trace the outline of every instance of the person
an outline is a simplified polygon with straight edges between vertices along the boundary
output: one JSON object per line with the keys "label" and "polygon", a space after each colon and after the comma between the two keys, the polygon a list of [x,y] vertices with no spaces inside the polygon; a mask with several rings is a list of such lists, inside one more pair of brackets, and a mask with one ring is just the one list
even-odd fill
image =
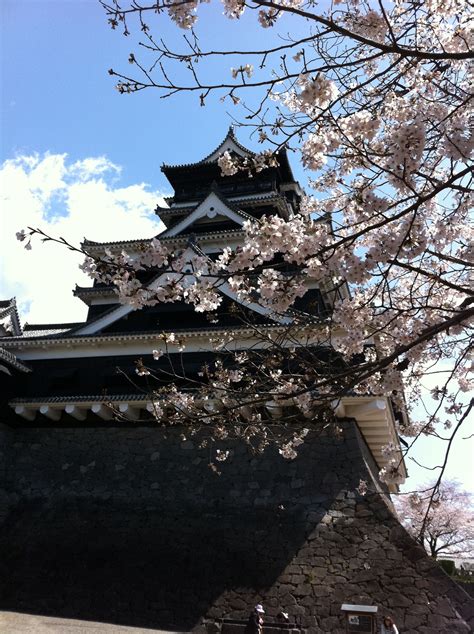
{"label": "person", "polygon": [[396,626],[393,620],[390,616],[384,616],[381,627],[380,634],[399,634],[398,628]]}
{"label": "person", "polygon": [[249,617],[245,632],[248,634],[262,634],[263,630],[263,615],[265,612],[261,604],[257,604],[252,612]]}

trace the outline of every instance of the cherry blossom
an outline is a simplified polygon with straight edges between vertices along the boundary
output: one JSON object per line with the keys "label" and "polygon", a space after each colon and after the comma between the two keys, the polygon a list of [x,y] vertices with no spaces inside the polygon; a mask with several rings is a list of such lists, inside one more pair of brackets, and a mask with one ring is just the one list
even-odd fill
{"label": "cherry blossom", "polygon": [[422,492],[402,495],[397,499],[396,508],[401,521],[412,535],[417,538],[431,556],[435,557],[439,555],[459,557],[466,556],[471,556],[474,543],[474,515],[472,497],[468,492],[462,490],[457,482],[447,481],[439,486],[433,485],[428,487]]}

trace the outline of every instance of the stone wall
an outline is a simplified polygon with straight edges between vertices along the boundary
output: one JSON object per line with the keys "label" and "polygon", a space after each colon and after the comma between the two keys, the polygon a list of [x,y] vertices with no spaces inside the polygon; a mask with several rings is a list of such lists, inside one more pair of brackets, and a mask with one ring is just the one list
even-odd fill
{"label": "stone wall", "polygon": [[360,469],[368,469],[351,425],[350,436],[335,438],[325,435],[307,442],[296,461],[285,461],[272,447],[259,457],[253,457],[243,445],[235,445],[227,462],[221,464],[219,476],[208,468],[211,454],[209,449],[197,449],[198,441],[182,437],[179,429],[146,428],[111,428],[30,428],[11,430],[6,486],[21,495],[24,500],[43,498],[82,498],[104,500],[153,500],[165,504],[196,505],[200,508],[277,508],[282,502],[287,509],[304,511],[310,507],[337,495],[342,487],[352,489],[359,483]]}
{"label": "stone wall", "polygon": [[10,445],[10,433],[9,428],[1,424],[0,425],[0,526],[8,515],[10,509],[15,500],[14,496],[7,488],[6,482],[7,478],[7,462]]}
{"label": "stone wall", "polygon": [[[241,446],[234,447],[219,476],[209,468],[209,449],[199,449],[193,439],[181,439],[179,429],[144,428],[38,428],[9,430],[4,486],[10,499],[18,500],[3,528],[0,544],[0,608],[144,626],[180,629],[201,629],[221,618],[244,619],[255,602],[263,602],[270,620],[282,609],[303,629],[314,633],[342,632],[341,602],[378,604],[380,613],[391,613],[404,633],[469,632],[469,599],[407,535],[393,516],[388,496],[374,477],[377,469],[355,426],[348,421],[340,438],[327,435],[310,437],[295,461],[284,461],[273,448],[257,459]],[[361,477],[372,481],[372,493],[364,498],[354,492]]]}

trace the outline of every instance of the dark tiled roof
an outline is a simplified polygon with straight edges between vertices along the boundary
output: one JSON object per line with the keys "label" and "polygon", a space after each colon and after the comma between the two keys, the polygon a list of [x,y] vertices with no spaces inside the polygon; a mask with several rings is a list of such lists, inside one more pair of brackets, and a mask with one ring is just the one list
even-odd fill
{"label": "dark tiled roof", "polygon": [[101,246],[111,244],[139,244],[151,241],[155,237],[159,237],[159,234],[150,238],[138,239],[128,240],[124,240],[108,242],[101,242],[93,241],[86,239],[83,240],[82,245],[84,247],[93,246],[91,247],[97,246]]}
{"label": "dark tiled roof", "polygon": [[[210,231],[200,235],[199,239],[211,238],[221,236],[226,236],[241,233],[242,229],[235,229],[237,230],[229,229],[231,230]],[[125,246],[129,244],[133,244],[138,241],[116,241],[114,242],[99,243],[99,242],[94,243],[90,242],[89,245],[95,248],[106,248],[121,245]],[[161,234],[155,237],[160,240],[171,242],[177,240],[181,240],[185,241],[189,240],[189,234],[184,235],[168,236]],[[151,239],[144,239],[137,242],[143,243],[150,242]],[[244,214],[245,212],[240,211],[239,213]],[[250,217],[254,219],[256,218]]]}
{"label": "dark tiled roof", "polygon": [[230,126],[228,130],[227,134],[223,141],[211,152],[198,163],[199,164],[206,163],[212,155],[218,151],[220,147],[221,147],[229,137],[242,151],[251,155],[254,155],[255,153],[244,146],[238,141],[235,135],[234,128],[233,126]]}
{"label": "dark tiled roof", "polygon": [[26,364],[19,360],[17,358],[14,354],[6,350],[2,347],[0,347],[0,361],[5,363],[11,367],[27,373],[31,372],[31,368]]}
{"label": "dark tiled roof", "polygon": [[75,296],[83,294],[98,294],[96,295],[104,294],[108,294],[113,293],[114,295],[117,291],[117,287],[111,285],[107,286],[99,287],[82,287],[77,285],[73,291],[73,293]]}
{"label": "dark tiled roof", "polygon": [[226,136],[220,144],[204,158],[194,163],[171,165],[163,164],[160,171],[162,171],[192,168],[208,164],[214,163],[214,161],[209,161],[210,157],[217,152],[224,143],[229,138],[244,152],[252,156],[256,154],[241,144],[240,144],[235,135],[234,131],[233,126],[230,126]]}
{"label": "dark tiled roof", "polygon": [[[274,190],[261,194],[242,194],[236,193],[225,197],[225,193],[221,192],[225,199],[234,205],[238,204],[241,205],[245,205],[252,203],[270,202],[273,200],[286,200],[286,198],[276,190]],[[156,211],[163,214],[186,213],[187,211],[191,211],[200,205],[203,199],[199,202],[194,202],[190,205],[185,205],[173,207],[164,207],[156,206]]]}
{"label": "dark tiled roof", "polygon": [[[124,338],[129,339],[146,337],[147,339],[160,338],[165,331],[169,332],[170,328],[153,331],[134,331],[107,333],[100,332],[96,333],[82,335],[78,335],[73,332],[66,332],[58,335],[25,337],[10,337],[7,339],[0,339],[4,344],[14,344],[24,342],[39,342],[50,341],[59,342],[70,339],[79,342],[104,338],[112,340]],[[199,333],[216,333],[222,331],[245,331],[249,328],[242,326],[215,326],[209,325],[204,328],[200,327],[196,328],[189,327],[172,329],[175,334]],[[259,325],[259,328],[272,328],[279,325],[277,323]],[[108,311],[106,311],[98,317],[103,317]],[[118,308],[116,304],[112,310]],[[93,323],[94,319],[87,323]]]}
{"label": "dark tiled roof", "polygon": [[53,324],[25,324],[24,331],[34,330],[38,330],[61,329],[70,329],[84,324],[86,322],[63,322],[65,323]]}
{"label": "dark tiled roof", "polygon": [[[222,231],[209,231],[199,236],[199,239],[211,238],[221,236],[226,236],[241,233],[242,229],[226,229]],[[117,242],[95,242],[89,244],[93,244],[94,248],[101,248],[112,247],[121,245],[125,246],[128,244],[134,244],[134,241],[126,242],[119,241]],[[160,234],[159,236],[155,236],[160,240],[164,240],[168,242],[173,242],[176,240],[181,240],[185,241],[189,240],[189,234],[173,236],[167,236]],[[143,243],[150,242],[149,238],[138,241]],[[252,219],[255,220],[255,219],[252,215]],[[243,216],[244,212],[241,212]]]}
{"label": "dark tiled roof", "polygon": [[48,324],[25,324],[22,335],[14,338],[20,340],[25,339],[48,338],[59,335],[68,333],[73,329],[85,324],[87,322],[74,322],[72,323]]}
{"label": "dark tiled roof", "polygon": [[154,212],[162,216],[167,216],[177,214],[181,214],[189,212],[190,213],[198,207],[200,203],[193,203],[195,204],[185,206],[172,208],[166,207],[160,207],[158,204]]}
{"label": "dark tiled roof", "polygon": [[17,298],[13,297],[8,300],[0,300],[0,319],[11,318],[11,325],[14,332],[14,336],[20,335],[22,331],[21,326],[19,315],[17,310],[16,299]]}
{"label": "dark tiled roof", "polygon": [[145,401],[151,399],[145,394],[123,394],[119,395],[80,395],[76,396],[36,397],[26,397],[16,398],[9,402],[11,406],[27,403],[47,403],[80,402],[100,402],[105,403],[115,401]]}
{"label": "dark tiled roof", "polygon": [[[282,202],[286,202],[285,196],[278,192],[271,192],[271,195],[259,195],[246,197],[245,195],[233,195],[225,199],[228,206],[234,205],[234,209],[238,205],[243,206],[264,203],[269,203],[277,201]],[[161,216],[181,215],[185,213],[191,213],[199,206],[200,202],[192,205],[172,207],[163,207],[157,206],[155,209],[155,213]]]}

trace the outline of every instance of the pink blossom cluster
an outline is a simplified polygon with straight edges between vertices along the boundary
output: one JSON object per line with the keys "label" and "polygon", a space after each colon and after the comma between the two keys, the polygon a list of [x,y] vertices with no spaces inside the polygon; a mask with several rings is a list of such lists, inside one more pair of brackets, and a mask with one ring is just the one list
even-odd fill
{"label": "pink blossom cluster", "polygon": [[447,481],[442,483],[434,482],[426,485],[421,492],[401,495],[396,503],[396,509],[401,521],[412,535],[423,544],[428,553],[435,558],[441,555],[453,557],[467,557],[471,556],[474,543],[474,517],[472,497],[467,491],[462,490],[459,484],[454,481]]}
{"label": "pink blossom cluster", "polygon": [[316,108],[325,109],[335,100],[338,95],[338,90],[335,83],[330,79],[326,77],[320,72],[314,77],[309,77],[306,75],[301,75],[298,80],[300,91],[297,95],[297,103],[300,110],[304,112],[310,113]]}

